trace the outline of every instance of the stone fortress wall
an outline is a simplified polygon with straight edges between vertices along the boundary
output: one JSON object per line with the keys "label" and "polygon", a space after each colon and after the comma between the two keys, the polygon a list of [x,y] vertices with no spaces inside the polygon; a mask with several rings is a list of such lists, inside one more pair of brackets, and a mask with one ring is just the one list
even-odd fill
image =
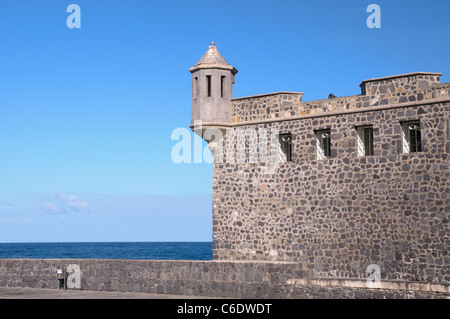
{"label": "stone fortress wall", "polygon": [[[213,255],[216,260],[259,260],[300,262],[317,277],[364,278],[367,265],[379,264],[383,279],[446,283],[450,283],[450,234],[448,221],[450,216],[450,83],[439,84],[439,73],[413,73],[405,75],[368,80],[361,84],[363,94],[302,103],[302,93],[282,92],[231,100],[232,128],[274,129],[292,134],[292,162],[281,163],[276,174],[261,173],[263,165],[249,161],[245,163],[215,163],[213,181]],[[402,121],[420,120],[423,148],[421,152],[402,154]],[[358,157],[356,153],[356,127],[369,124],[374,126],[374,155]],[[331,129],[331,158],[317,161],[315,153],[315,130]]]}

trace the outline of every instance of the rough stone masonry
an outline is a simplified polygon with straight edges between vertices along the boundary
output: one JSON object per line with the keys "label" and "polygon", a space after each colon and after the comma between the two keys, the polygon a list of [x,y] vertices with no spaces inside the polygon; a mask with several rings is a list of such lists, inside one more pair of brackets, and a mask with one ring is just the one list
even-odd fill
{"label": "rough stone masonry", "polygon": [[[213,255],[215,260],[264,261],[284,261],[299,262],[316,277],[329,278],[366,278],[367,265],[376,264],[381,268],[381,279],[442,283],[450,283],[449,255],[450,243],[449,223],[450,207],[450,83],[441,84],[439,79],[442,74],[419,72],[366,80],[361,83],[361,94],[306,102],[302,101],[302,92],[280,92],[232,99],[228,81],[225,96],[223,92],[223,81],[229,78],[233,82],[237,71],[224,60],[213,43],[202,59],[192,69],[192,122],[203,120],[203,132],[208,128],[217,128],[224,131],[222,144],[236,146],[221,151],[224,160],[213,163]],[[288,160],[280,161],[277,171],[272,174],[263,171],[265,163],[253,161],[251,156],[267,147],[257,136],[275,128],[281,134],[290,135]],[[227,154],[246,154],[244,161],[227,160]],[[247,130],[254,133],[242,136],[234,133]],[[244,138],[244,144],[236,142]]]}

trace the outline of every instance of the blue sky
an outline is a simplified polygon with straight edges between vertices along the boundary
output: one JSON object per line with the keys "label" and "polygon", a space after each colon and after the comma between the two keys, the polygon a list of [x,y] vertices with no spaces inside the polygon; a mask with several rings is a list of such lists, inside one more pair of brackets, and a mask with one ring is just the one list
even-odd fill
{"label": "blue sky", "polygon": [[[418,71],[442,72],[441,82],[450,82],[450,2],[446,0],[350,1],[315,0],[307,1],[231,1],[45,0],[0,0],[0,242],[93,241],[211,241],[212,166],[208,164],[174,164],[171,159],[171,150],[176,142],[171,140],[172,130],[190,125],[190,68],[206,52],[211,41],[215,41],[221,54],[239,71],[234,88],[235,97],[286,90],[304,92],[304,101],[325,98],[332,92],[338,96],[360,94],[359,84],[364,79]],[[81,29],[68,29],[66,7],[73,2],[81,7]],[[381,29],[368,29],[366,7],[373,2],[381,7]]]}

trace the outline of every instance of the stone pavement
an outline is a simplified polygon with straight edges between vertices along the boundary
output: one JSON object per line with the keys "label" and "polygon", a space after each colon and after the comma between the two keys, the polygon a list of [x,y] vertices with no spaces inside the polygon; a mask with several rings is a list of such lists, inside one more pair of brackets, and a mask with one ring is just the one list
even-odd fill
{"label": "stone pavement", "polygon": [[47,288],[30,288],[8,287],[0,287],[0,299],[212,299],[209,297],[187,296],[181,295],[157,294],[146,293],[128,292],[91,291],[81,290],[62,290]]}

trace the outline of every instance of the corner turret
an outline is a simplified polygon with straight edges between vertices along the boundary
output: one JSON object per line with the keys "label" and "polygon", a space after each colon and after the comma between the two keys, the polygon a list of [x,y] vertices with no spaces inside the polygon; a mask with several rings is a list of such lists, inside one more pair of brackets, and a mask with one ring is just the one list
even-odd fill
{"label": "corner turret", "polygon": [[202,121],[202,127],[218,127],[227,123],[231,123],[231,104],[233,86],[235,79],[235,75],[238,71],[227,62],[219,52],[214,42],[211,42],[209,49],[197,63],[189,69],[192,75],[192,112],[191,127],[193,127],[195,121]]}

